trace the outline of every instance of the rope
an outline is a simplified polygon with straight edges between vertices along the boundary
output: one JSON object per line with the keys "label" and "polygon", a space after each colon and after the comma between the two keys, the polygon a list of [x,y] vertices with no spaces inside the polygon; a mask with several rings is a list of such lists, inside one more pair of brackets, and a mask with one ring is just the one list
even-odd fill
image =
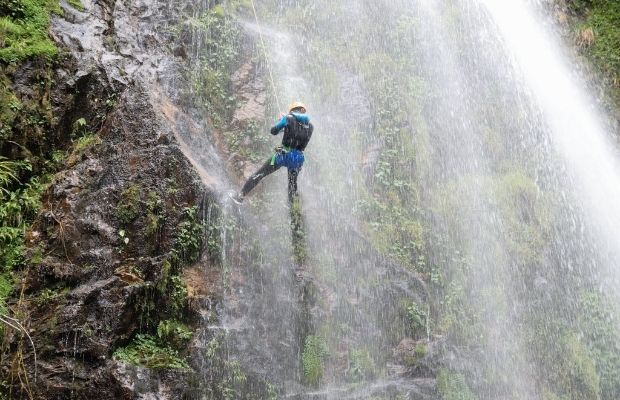
{"label": "rope", "polygon": [[258,16],[255,5],[254,0],[251,0],[251,3],[256,23],[258,31],[261,44],[266,61],[269,74],[270,81],[278,110],[280,113],[283,109],[279,99],[278,94],[273,76],[271,63],[265,44],[262,33],[261,26],[259,22]]}

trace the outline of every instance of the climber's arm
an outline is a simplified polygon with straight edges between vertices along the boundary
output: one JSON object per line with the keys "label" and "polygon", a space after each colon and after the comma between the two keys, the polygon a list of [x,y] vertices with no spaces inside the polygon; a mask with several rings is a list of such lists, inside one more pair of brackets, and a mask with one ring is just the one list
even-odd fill
{"label": "climber's arm", "polygon": [[273,135],[276,135],[283,129],[287,126],[288,122],[287,116],[283,116],[271,129],[270,133]]}

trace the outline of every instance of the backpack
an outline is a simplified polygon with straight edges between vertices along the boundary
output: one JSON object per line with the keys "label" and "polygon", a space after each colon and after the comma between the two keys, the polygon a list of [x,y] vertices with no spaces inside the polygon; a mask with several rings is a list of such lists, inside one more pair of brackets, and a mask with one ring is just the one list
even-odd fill
{"label": "backpack", "polygon": [[305,124],[296,119],[293,115],[287,115],[287,125],[285,129],[283,140],[282,144],[287,147],[295,149],[304,150],[308,143],[312,134],[312,128],[311,123]]}

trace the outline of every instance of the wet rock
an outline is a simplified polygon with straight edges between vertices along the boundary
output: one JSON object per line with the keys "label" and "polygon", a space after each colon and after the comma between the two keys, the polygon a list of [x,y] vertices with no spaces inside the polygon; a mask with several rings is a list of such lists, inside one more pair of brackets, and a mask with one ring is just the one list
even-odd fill
{"label": "wet rock", "polygon": [[446,343],[444,338],[439,337],[431,341],[426,339],[416,340],[409,338],[402,339],[397,347],[393,349],[393,357],[394,363],[389,367],[392,375],[398,377],[425,377],[432,378],[437,374],[441,366],[441,362],[446,350]]}
{"label": "wet rock", "polygon": [[[172,102],[158,85],[157,74],[179,74],[171,71],[179,67],[171,60],[175,57],[168,53],[166,32],[159,28],[169,22],[175,24],[181,5],[154,1],[127,2],[88,2],[85,13],[66,8],[64,17],[54,17],[50,35],[66,50],[66,59],[55,73],[57,84],[51,95],[59,141],[69,144],[76,120],[84,118],[87,132],[100,137],[91,146],[68,156],[67,170],[58,174],[43,200],[43,209],[28,237],[28,257],[34,264],[24,273],[25,295],[20,307],[27,313],[31,335],[38,347],[38,375],[33,394],[35,399],[165,399],[182,398],[192,374],[170,371],[155,372],[126,366],[111,359],[115,349],[126,344],[141,328],[139,301],[170,272],[163,266],[173,247],[184,208],[198,204],[208,205],[211,188],[205,185],[181,151],[178,132],[185,126],[196,126],[195,131],[200,133],[204,130],[179,108],[174,109],[174,118],[167,118],[165,105]],[[210,280],[220,281],[219,275],[200,275],[194,270],[184,275],[192,299],[202,304],[218,297],[222,291]],[[134,187],[137,194],[136,215],[132,221],[121,219],[118,205],[128,187]],[[158,199],[161,215],[156,232],[149,231],[149,199]],[[15,82],[25,94],[30,89],[30,79]],[[23,353],[28,366],[34,365],[33,353]],[[8,345],[15,347],[19,337],[14,335]],[[24,388],[17,383],[14,392],[22,392]],[[27,369],[32,382],[34,369]]]}

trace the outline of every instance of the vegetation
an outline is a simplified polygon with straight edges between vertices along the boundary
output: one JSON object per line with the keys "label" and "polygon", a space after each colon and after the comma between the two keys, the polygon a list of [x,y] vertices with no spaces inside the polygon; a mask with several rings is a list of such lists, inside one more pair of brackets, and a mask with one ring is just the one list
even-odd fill
{"label": "vegetation", "polygon": [[122,224],[128,224],[134,221],[138,217],[140,210],[140,201],[141,195],[140,188],[135,184],[131,184],[122,192],[120,200],[117,207],[117,215]]}
{"label": "vegetation", "polygon": [[30,58],[41,57],[52,60],[58,53],[58,49],[48,36],[49,13],[62,13],[57,0],[5,0],[0,7],[0,62],[9,63],[16,63]]}
{"label": "vegetation", "polygon": [[306,337],[304,348],[302,355],[302,363],[305,382],[310,385],[317,385],[323,377],[325,367],[324,362],[329,353],[326,342],[322,337],[310,335]]}
{"label": "vegetation", "polygon": [[215,7],[200,17],[190,20],[191,27],[205,39],[198,62],[198,66],[192,78],[194,89],[215,126],[222,126],[225,121],[229,121],[234,110],[235,100],[231,93],[232,80],[231,76],[238,61],[240,37],[240,32],[236,22],[232,16],[225,13],[222,7]]}
{"label": "vegetation", "polygon": [[156,192],[149,192],[147,203],[147,219],[146,234],[153,239],[153,240],[157,245],[159,239],[166,216],[166,209],[162,200]]}
{"label": "vegetation", "polygon": [[[597,379],[600,383],[600,395],[602,399],[607,400],[620,398],[620,333],[617,329],[618,323],[618,307],[614,305],[600,293],[594,292],[583,292],[580,297],[579,307],[580,311],[579,316],[580,342],[584,343],[586,354],[578,347],[572,352],[581,355],[584,360],[575,365],[581,367],[589,387],[596,388]],[[594,365],[596,372],[592,368],[591,361]]]}
{"label": "vegetation", "polygon": [[[37,177],[32,177],[27,184],[11,190],[12,185],[0,185],[0,310],[4,309],[5,298],[11,293],[13,279],[13,271],[24,262],[24,235],[26,230],[39,210],[41,196],[49,180],[49,176],[44,176],[43,180]],[[23,162],[5,162],[4,166],[10,168],[4,171],[4,175],[20,176],[22,170],[29,171],[30,164]]]}
{"label": "vegetation", "polygon": [[165,343],[170,343],[174,348],[184,349],[193,335],[193,331],[185,324],[176,320],[165,320],[160,322],[157,328],[157,337]]}
{"label": "vegetation", "polygon": [[578,16],[574,24],[577,34],[577,41],[583,52],[601,73],[601,76],[607,80],[608,108],[617,115],[620,107],[620,93],[618,89],[620,81],[620,43],[617,39],[620,35],[620,4],[614,1],[604,0],[575,0],[566,2],[567,6]]}
{"label": "vegetation", "polygon": [[[7,0],[0,4],[0,278],[0,313],[6,313],[5,301],[13,289],[15,270],[24,264],[25,233],[39,210],[42,194],[58,165],[54,156],[54,148],[50,148],[46,130],[50,126],[52,118],[48,101],[51,84],[51,61],[57,57],[58,50],[48,36],[49,13],[62,13],[57,0]],[[27,60],[34,61],[34,80],[29,98],[19,98],[12,86],[12,77],[21,63]]]}
{"label": "vegetation", "polygon": [[80,0],[68,0],[67,3],[71,6],[77,10],[82,12],[85,11],[85,7],[84,6]]}
{"label": "vegetation", "polygon": [[441,370],[437,378],[437,382],[438,390],[442,397],[442,400],[475,400],[477,399],[469,388],[463,376],[457,373],[454,373],[447,370]]}
{"label": "vegetation", "polygon": [[197,261],[202,250],[202,245],[205,228],[203,222],[198,220],[198,207],[192,206],[184,209],[183,214],[184,218],[178,227],[174,250],[175,254],[188,264]]}
{"label": "vegetation", "polygon": [[180,357],[178,351],[165,344],[159,338],[148,335],[138,334],[130,344],[126,347],[117,349],[113,354],[114,359],[128,363],[154,369],[170,368],[175,369],[190,369],[189,365],[184,359]]}
{"label": "vegetation", "polygon": [[376,375],[377,368],[368,350],[364,349],[352,350],[349,353],[349,366],[348,371],[350,379],[356,382],[371,379]]}
{"label": "vegetation", "polygon": [[407,313],[411,326],[413,332],[417,332],[418,334],[421,332],[425,334],[429,316],[428,315],[427,311],[420,308],[417,303],[413,302],[407,307]]}

